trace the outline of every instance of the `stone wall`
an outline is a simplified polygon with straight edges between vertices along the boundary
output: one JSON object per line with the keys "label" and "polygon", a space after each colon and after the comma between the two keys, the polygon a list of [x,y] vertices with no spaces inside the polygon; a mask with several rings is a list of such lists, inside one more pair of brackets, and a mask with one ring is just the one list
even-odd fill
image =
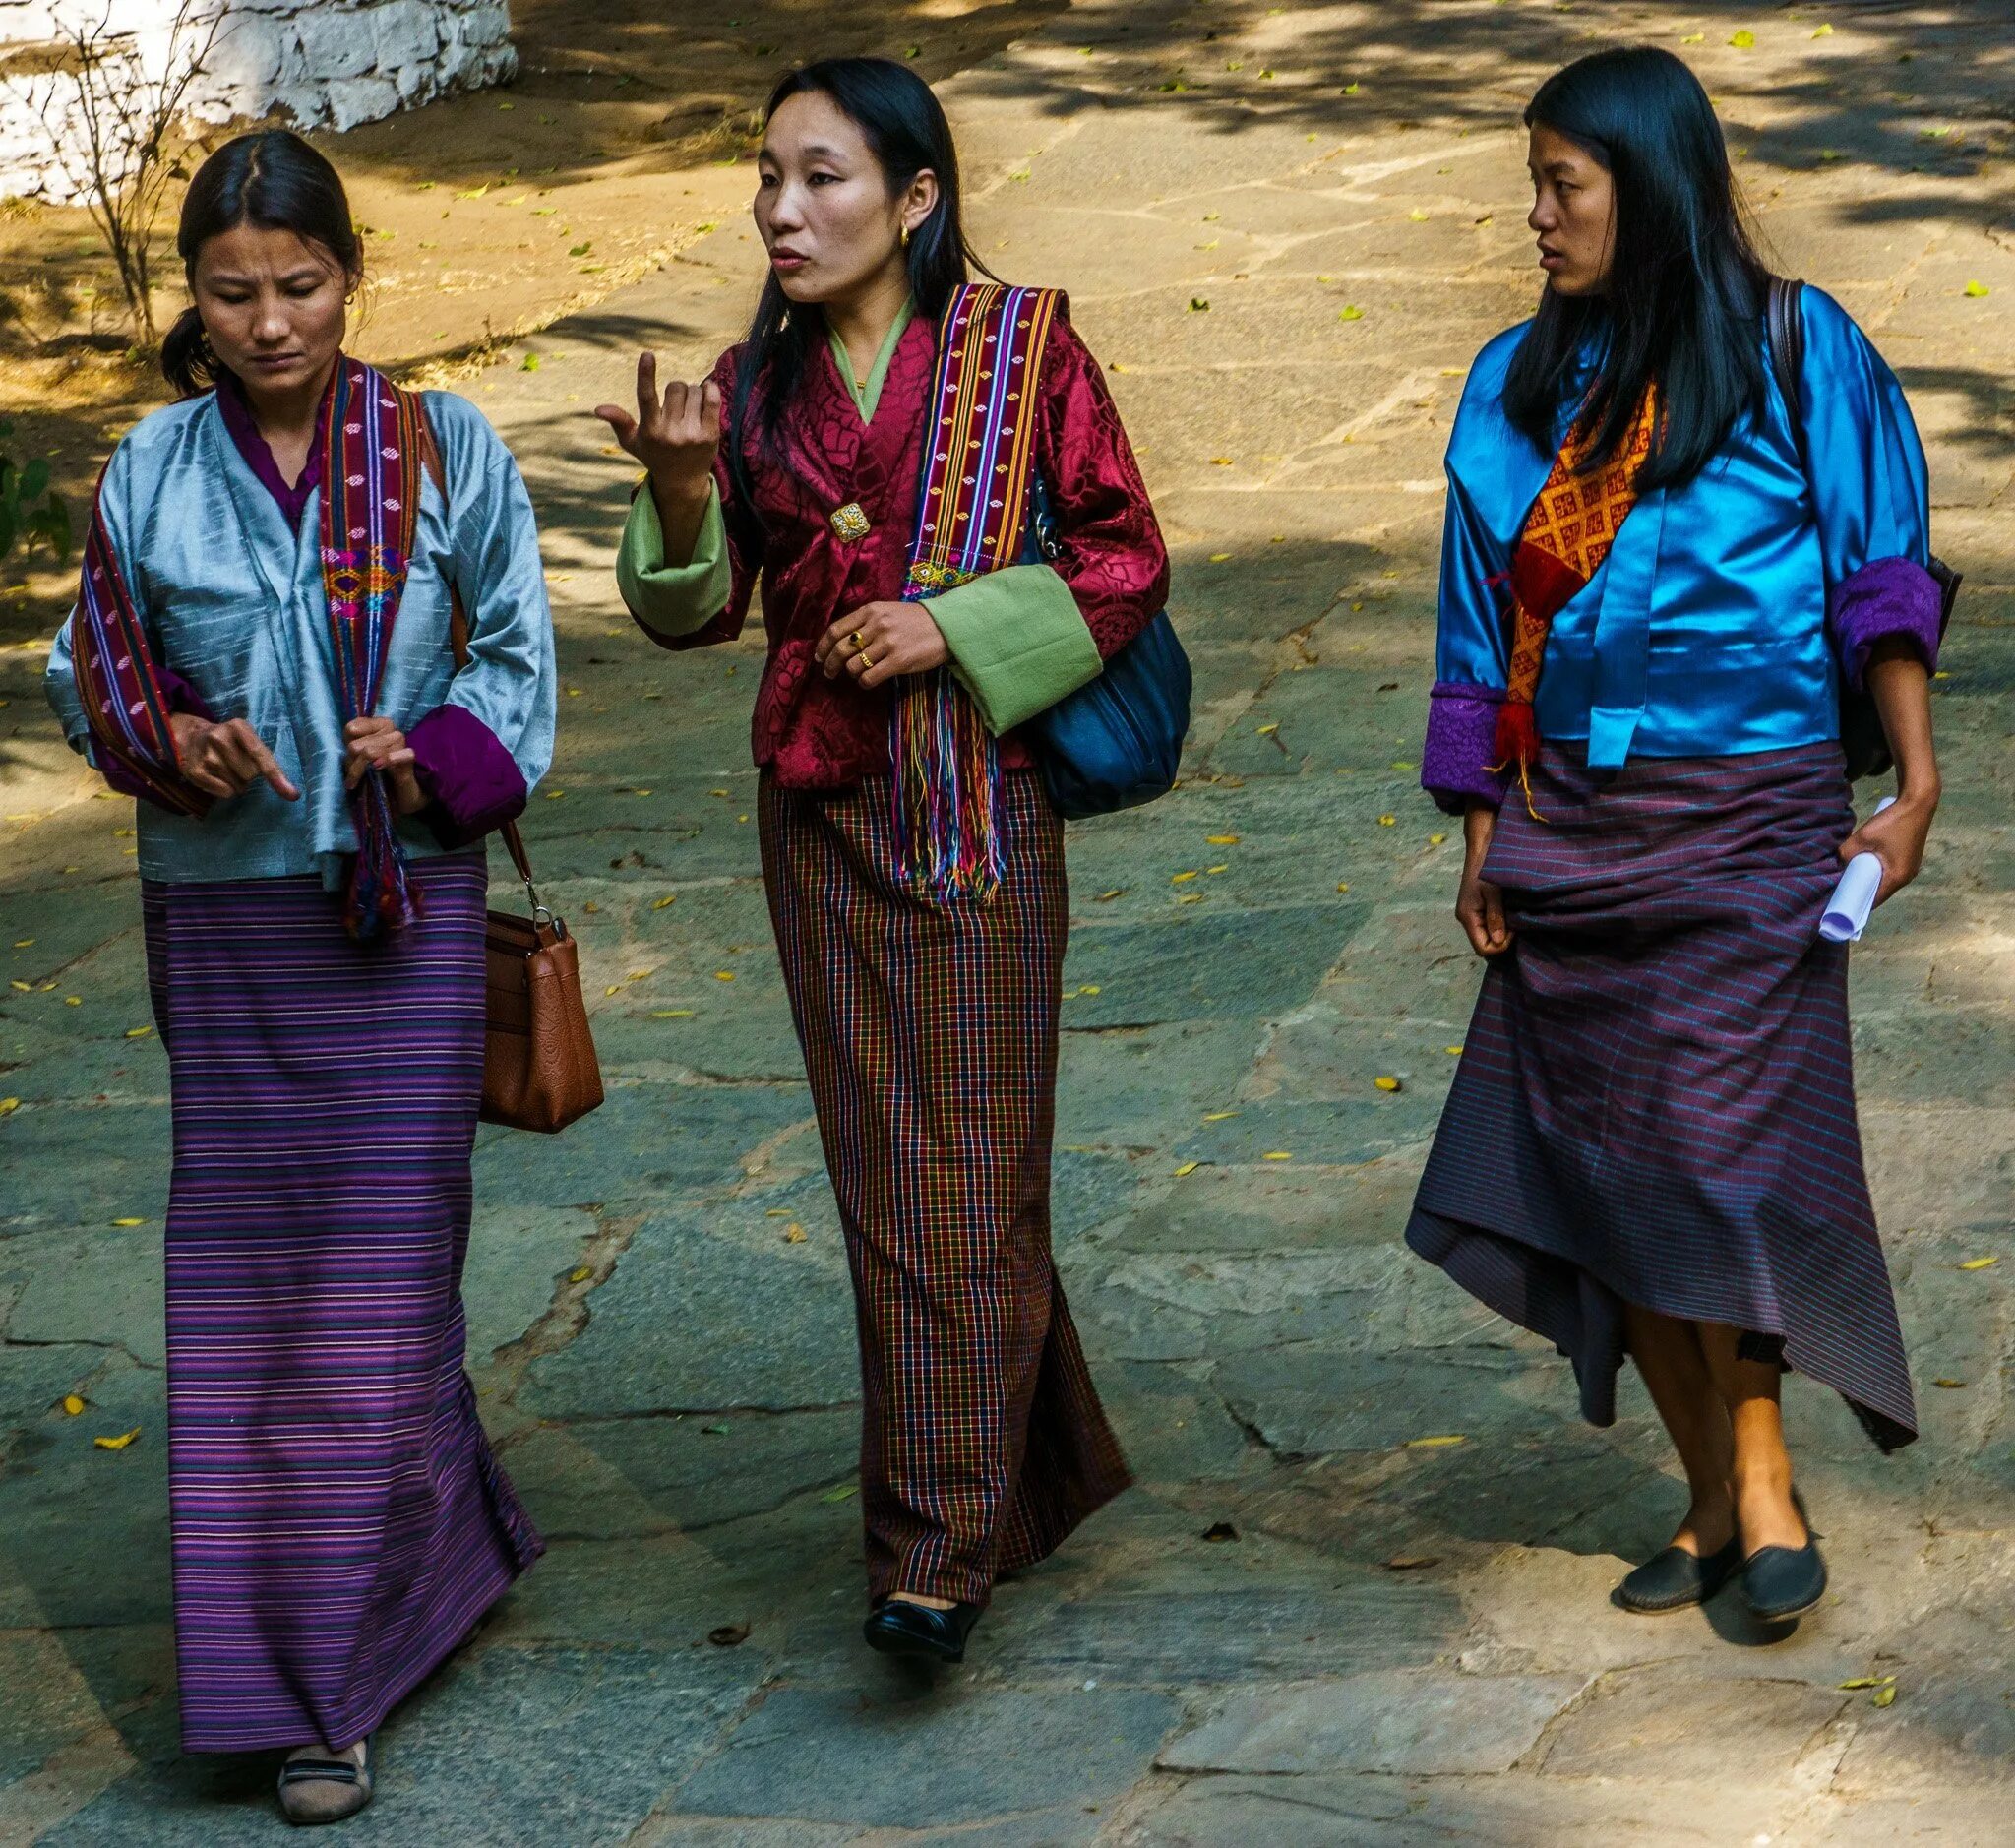
{"label": "stone wall", "polygon": [[[345,129],[453,91],[484,87],[510,77],[517,63],[509,38],[508,0],[197,0],[190,13],[200,21],[218,20],[214,48],[190,95],[189,114],[209,123],[279,113],[302,127]],[[63,137],[74,144],[80,132],[77,85],[59,69],[62,24],[93,25],[109,16],[134,84],[156,78],[209,30],[206,22],[175,35],[182,0],[0,0],[0,193],[65,198],[73,191],[44,119],[60,122]]]}

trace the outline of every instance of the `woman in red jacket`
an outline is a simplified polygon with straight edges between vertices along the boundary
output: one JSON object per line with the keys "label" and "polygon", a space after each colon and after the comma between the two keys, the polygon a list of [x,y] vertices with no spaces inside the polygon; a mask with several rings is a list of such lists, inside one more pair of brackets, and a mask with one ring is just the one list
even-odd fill
{"label": "woman in red jacket", "polygon": [[1057,293],[969,283],[954,147],[938,99],[914,74],[888,60],[841,58],[793,72],[770,97],[754,213],[771,267],[751,334],[702,383],[657,389],[653,355],[640,358],[638,410],[599,409],[649,475],[635,500],[617,569],[626,603],[653,641],[676,649],[736,638],[760,578],[769,649],[753,720],[763,866],[777,940],[858,1293],[864,1386],[862,1492],[872,1600],[866,1638],[882,1651],[956,1661],[997,1575],[1044,1557],[1130,1478],[1088,1375],[1052,1260],[1048,1199],[1067,901],[1062,827],[1015,728],[1090,680],[1163,606],[1167,553],[1114,404]]}

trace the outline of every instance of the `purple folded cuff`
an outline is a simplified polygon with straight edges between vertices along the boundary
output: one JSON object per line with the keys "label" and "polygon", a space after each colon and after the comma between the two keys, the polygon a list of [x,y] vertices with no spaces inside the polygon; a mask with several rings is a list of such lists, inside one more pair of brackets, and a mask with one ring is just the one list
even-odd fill
{"label": "purple folded cuff", "polygon": [[1460,816],[1474,799],[1496,807],[1501,802],[1508,780],[1506,771],[1490,768],[1496,759],[1495,743],[1497,712],[1505,696],[1502,689],[1457,683],[1436,682],[1433,687],[1420,782],[1441,810]]}
{"label": "purple folded cuff", "polygon": [[528,799],[525,781],[514,759],[487,725],[462,707],[447,703],[411,727],[406,739],[415,756],[415,774],[431,802],[425,816],[445,849],[469,845],[522,812]]}
{"label": "purple folded cuff", "polygon": [[1924,568],[1901,556],[1872,561],[1832,587],[1828,597],[1827,627],[1849,687],[1861,691],[1868,658],[1876,643],[1888,637],[1904,637],[1916,646],[1928,672],[1936,668],[1942,630],[1942,594],[1938,583]]}
{"label": "purple folded cuff", "polygon": [[192,685],[171,669],[157,665],[156,676],[171,712],[185,713],[197,716],[209,723],[216,723],[215,716]]}

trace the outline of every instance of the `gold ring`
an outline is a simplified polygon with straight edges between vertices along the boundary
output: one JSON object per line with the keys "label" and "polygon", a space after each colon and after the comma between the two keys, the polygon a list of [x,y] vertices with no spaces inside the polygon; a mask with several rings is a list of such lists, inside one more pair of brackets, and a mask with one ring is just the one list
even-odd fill
{"label": "gold ring", "polygon": [[866,647],[864,635],[857,629],[848,637],[857,653],[865,652]]}
{"label": "gold ring", "polygon": [[865,668],[872,668],[875,663],[873,659],[868,653],[864,646],[858,654]]}

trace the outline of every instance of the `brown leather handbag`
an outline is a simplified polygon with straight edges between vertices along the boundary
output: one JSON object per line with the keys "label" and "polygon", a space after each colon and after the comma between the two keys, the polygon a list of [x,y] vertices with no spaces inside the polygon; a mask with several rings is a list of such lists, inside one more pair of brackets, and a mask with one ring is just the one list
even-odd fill
{"label": "brown leather handbag", "polygon": [[603,1102],[604,1091],[585,1009],[576,946],[564,923],[539,901],[521,836],[515,822],[507,822],[500,831],[532,906],[530,917],[493,910],[486,913],[486,1032],[481,1120],[529,1131],[555,1133]]}
{"label": "brown leather handbag", "polygon": [[[540,902],[518,823],[509,821],[500,832],[531,906],[530,917],[492,910],[485,913],[486,1035],[480,1120],[538,1133],[556,1133],[604,1102],[604,1093],[580,976],[577,946],[563,921]],[[467,618],[459,592],[451,577],[451,645],[458,671],[469,658]],[[423,462],[447,501],[445,472],[431,427],[422,417]]]}

